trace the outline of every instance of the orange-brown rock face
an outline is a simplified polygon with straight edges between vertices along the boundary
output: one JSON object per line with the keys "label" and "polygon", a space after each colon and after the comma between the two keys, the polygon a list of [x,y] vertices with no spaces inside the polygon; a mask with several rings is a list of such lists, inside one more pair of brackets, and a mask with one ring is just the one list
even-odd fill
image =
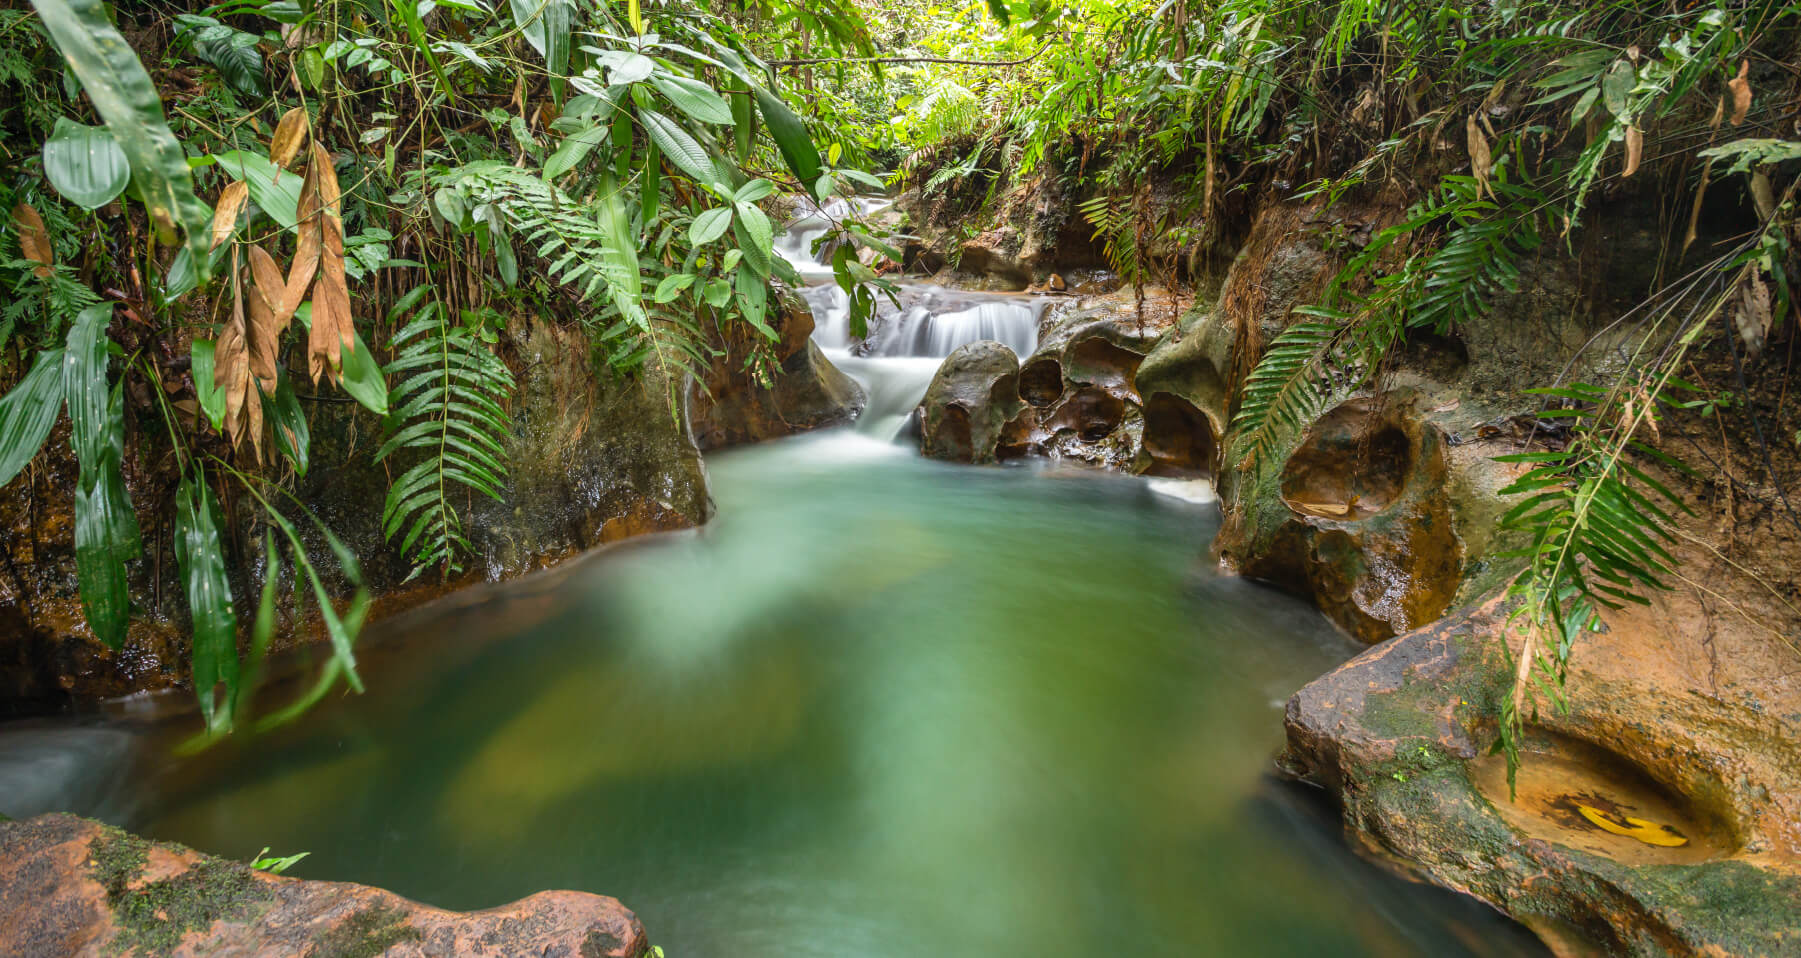
{"label": "orange-brown rock face", "polygon": [[[720,341],[713,344],[722,352],[691,390],[690,415],[697,444],[707,450],[784,437],[800,432],[852,422],[863,410],[867,398],[859,384],[831,364],[811,338],[816,321],[805,301],[790,292],[780,296],[769,320],[780,338],[771,345],[756,332],[739,326],[731,334],[715,332]],[[745,363],[762,344],[772,349],[773,367],[765,370],[766,382]]]}
{"label": "orange-brown rock face", "polygon": [[149,842],[85,819],[59,814],[0,824],[0,954],[22,958],[123,955],[361,958],[561,956],[568,958],[639,958],[650,950],[639,920],[614,898],[573,891],[546,891],[485,912],[456,913],[417,903],[380,889],[349,883],[299,880],[260,872],[175,845]]}

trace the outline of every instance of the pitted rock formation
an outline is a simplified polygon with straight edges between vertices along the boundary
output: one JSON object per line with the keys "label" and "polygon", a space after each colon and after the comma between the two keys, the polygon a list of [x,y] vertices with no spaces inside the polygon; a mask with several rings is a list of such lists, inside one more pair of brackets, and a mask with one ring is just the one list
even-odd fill
{"label": "pitted rock formation", "polygon": [[1262,484],[1274,489],[1247,488],[1240,508],[1228,513],[1219,540],[1221,556],[1244,573],[1311,595],[1327,615],[1361,641],[1376,642],[1434,621],[1448,609],[1463,582],[1463,551],[1446,491],[1448,461],[1443,433],[1419,417],[1408,397],[1389,395],[1348,400],[1316,420],[1279,470],[1267,469]]}
{"label": "pitted rock formation", "polygon": [[[695,383],[690,400],[690,415],[696,440],[703,451],[776,438],[854,421],[868,402],[863,388],[831,364],[812,339],[816,319],[804,299],[790,291],[781,292],[770,318],[779,338],[774,348],[775,368],[767,384],[759,382],[744,362],[761,342],[760,334],[739,324],[734,326],[729,340],[715,343],[721,354],[706,371],[704,382]],[[716,331],[718,338],[729,335]]]}
{"label": "pitted rock formation", "polygon": [[[1019,373],[1019,393],[1025,405],[1008,424],[999,454],[1003,459],[1034,455],[1077,460],[1130,471],[1139,458],[1147,416],[1136,381],[1140,366],[1156,343],[1172,327],[1168,304],[1160,302],[1141,311],[1124,302],[1077,310],[1055,320]],[[1179,439],[1166,439],[1165,450],[1177,448]]]}
{"label": "pitted rock formation", "polygon": [[[1801,760],[1794,738],[1771,731],[1772,713],[1793,713],[1798,704],[1791,684],[1773,678],[1760,657],[1715,677],[1734,693],[1731,705],[1668,668],[1659,648],[1635,644],[1641,659],[1614,669],[1606,646],[1584,649],[1577,663],[1596,661],[1597,670],[1571,677],[1568,713],[1541,702],[1538,727],[1529,730],[1515,793],[1510,795],[1503,759],[1492,754],[1492,711],[1510,690],[1507,607],[1498,601],[1373,648],[1305,688],[1288,703],[1286,766],[1340,796],[1346,823],[1385,858],[1408,863],[1433,881],[1487,900],[1533,928],[1564,954],[1793,955],[1801,906],[1801,862],[1793,833]],[[1666,627],[1669,619],[1611,621],[1623,643],[1644,626]]]}
{"label": "pitted rock formation", "polygon": [[1017,357],[1010,348],[992,341],[981,341],[960,346],[941,364],[920,405],[922,450],[929,457],[961,462],[993,463],[1006,426],[1024,405],[1019,396],[1019,369]]}
{"label": "pitted rock formation", "polygon": [[511,904],[480,912],[456,913],[416,903],[384,890],[348,883],[300,880],[273,875],[167,843],[153,843],[86,819],[54,813],[26,821],[0,823],[0,952],[15,958],[85,958],[104,955],[167,956],[231,955],[258,958],[361,956],[399,958],[552,955],[587,958],[640,958],[649,950],[642,924],[615,899],[573,891],[544,891]]}

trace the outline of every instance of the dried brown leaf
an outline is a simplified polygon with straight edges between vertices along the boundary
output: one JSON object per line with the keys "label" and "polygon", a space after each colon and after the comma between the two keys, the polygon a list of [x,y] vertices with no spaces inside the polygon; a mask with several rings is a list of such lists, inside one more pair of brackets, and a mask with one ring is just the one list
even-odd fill
{"label": "dried brown leaf", "polygon": [[1643,133],[1636,124],[1628,124],[1625,133],[1625,148],[1626,152],[1625,165],[1621,174],[1623,178],[1628,178],[1635,174],[1639,168],[1642,158],[1643,150]]}
{"label": "dried brown leaf", "polygon": [[44,222],[35,208],[25,203],[18,203],[12,210],[13,225],[18,234],[22,258],[40,264],[32,269],[40,278],[52,275],[54,262],[54,250]]}
{"label": "dried brown leaf", "polygon": [[251,388],[248,343],[245,324],[245,308],[241,280],[234,272],[232,313],[223,326],[215,350],[214,385],[223,392],[226,400],[224,427],[234,446],[238,445],[246,432],[247,417],[244,411],[247,390]]}
{"label": "dried brown leaf", "polygon": [[312,325],[309,338],[309,371],[315,383],[323,376],[335,382],[342,365],[342,355],[355,349],[355,336],[345,272],[342,229],[335,217],[326,216],[323,245],[318,275],[313,287]]}
{"label": "dried brown leaf", "polygon": [[319,243],[317,276],[313,285],[312,327],[309,338],[309,373],[316,384],[324,376],[335,382],[342,365],[343,354],[355,349],[355,334],[348,293],[338,184],[331,156],[315,142],[308,174],[315,179],[317,211],[314,215]]}
{"label": "dried brown leaf", "polygon": [[253,282],[257,298],[269,312],[272,326],[277,334],[286,328],[292,316],[292,309],[283,315],[281,308],[285,298],[286,285],[279,267],[274,258],[259,246],[252,245],[249,251],[249,256]]}
{"label": "dried brown leaf", "polygon": [[1479,195],[1487,191],[1492,197],[1492,189],[1489,184],[1492,167],[1492,156],[1488,141],[1481,129],[1476,115],[1472,114],[1466,122],[1466,131],[1472,174],[1477,183]]}
{"label": "dried brown leaf", "polygon": [[1694,199],[1692,203],[1681,251],[1678,257],[1683,256],[1696,239],[1698,234],[1698,225],[1705,195],[1710,182],[1713,161],[1710,157],[1704,165]]}
{"label": "dried brown leaf", "polygon": [[303,181],[297,208],[298,239],[295,256],[289,271],[282,300],[276,310],[277,315],[291,316],[305,298],[307,290],[315,276],[319,260],[323,234],[323,205],[320,198],[317,170],[317,162],[309,163]]}
{"label": "dried brown leaf", "polygon": [[1749,69],[1749,60],[1742,60],[1738,75],[1728,83],[1729,90],[1733,103],[1733,110],[1730,121],[1734,127],[1742,124],[1751,106],[1752,92],[1748,77]]}
{"label": "dried brown leaf", "polygon": [[296,155],[308,132],[309,118],[305,108],[296,106],[283,114],[271,139],[269,156],[272,163],[279,168],[284,168]]}
{"label": "dried brown leaf", "polygon": [[216,248],[232,235],[247,199],[248,193],[248,184],[240,180],[229,183],[222,192],[214,212],[211,228],[211,248]]}
{"label": "dried brown leaf", "polygon": [[1770,289],[1761,276],[1753,272],[1740,287],[1740,303],[1735,315],[1737,329],[1750,357],[1754,358],[1760,354],[1766,342],[1773,319]]}

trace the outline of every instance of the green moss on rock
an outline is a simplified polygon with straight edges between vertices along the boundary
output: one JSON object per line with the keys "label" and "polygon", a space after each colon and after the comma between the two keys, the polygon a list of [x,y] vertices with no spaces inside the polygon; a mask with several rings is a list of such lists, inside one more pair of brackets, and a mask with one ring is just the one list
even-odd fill
{"label": "green moss on rock", "polygon": [[205,859],[177,875],[133,887],[143,873],[152,843],[109,827],[90,847],[90,874],[105,890],[117,930],[107,949],[112,954],[164,955],[170,953],[187,933],[205,929],[217,921],[245,919],[273,894],[255,880],[247,865],[215,859]]}
{"label": "green moss on rock", "polygon": [[402,942],[422,940],[421,932],[409,924],[403,912],[387,904],[377,904],[361,910],[321,934],[307,958],[375,958],[391,947]]}

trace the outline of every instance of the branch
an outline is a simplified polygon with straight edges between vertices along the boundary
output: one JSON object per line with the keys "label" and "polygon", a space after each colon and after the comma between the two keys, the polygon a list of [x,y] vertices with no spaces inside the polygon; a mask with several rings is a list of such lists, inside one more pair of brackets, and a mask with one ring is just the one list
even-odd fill
{"label": "branch", "polygon": [[765,62],[772,66],[801,66],[834,63],[877,63],[881,64],[904,63],[926,63],[994,67],[1015,66],[1032,62],[1048,50],[1052,41],[1048,41],[1037,52],[1028,57],[1014,60],[1000,61],[973,60],[937,57],[908,57],[832,58],[769,60]]}

